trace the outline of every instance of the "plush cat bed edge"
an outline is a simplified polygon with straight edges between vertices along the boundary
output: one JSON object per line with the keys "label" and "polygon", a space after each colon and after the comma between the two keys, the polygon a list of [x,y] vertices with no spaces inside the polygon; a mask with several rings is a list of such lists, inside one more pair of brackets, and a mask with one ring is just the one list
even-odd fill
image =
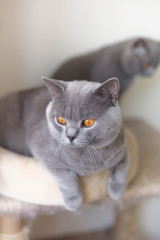
{"label": "plush cat bed edge", "polygon": [[[49,173],[41,167],[33,158],[25,157],[2,148],[0,148],[0,174],[1,180],[0,194],[7,197],[12,198],[25,203],[37,204],[47,206],[63,206],[63,201],[60,192],[56,183]],[[85,202],[92,202],[100,200],[107,196],[107,171],[103,171],[103,172],[84,177],[80,179],[80,183],[82,187],[82,190]],[[132,132],[126,129],[126,133],[128,141],[129,151],[132,159],[129,172],[128,179],[129,183],[134,177],[136,173],[137,165],[137,144]]]}

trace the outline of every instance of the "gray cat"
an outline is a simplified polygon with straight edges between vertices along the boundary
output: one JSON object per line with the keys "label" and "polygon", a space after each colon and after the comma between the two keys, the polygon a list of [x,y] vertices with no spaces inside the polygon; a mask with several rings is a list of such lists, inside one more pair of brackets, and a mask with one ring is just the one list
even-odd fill
{"label": "gray cat", "polygon": [[120,95],[124,92],[131,83],[136,75],[149,76],[153,73],[153,71],[158,65],[160,61],[160,42],[149,39],[143,38],[136,38],[138,39],[133,39],[105,47],[97,51],[71,59],[65,63],[54,73],[52,77],[61,80],[61,79],[70,81],[74,79],[81,80],[85,79],[91,81],[100,82],[104,82],[107,78],[117,77],[120,81],[121,88],[120,91]]}
{"label": "gray cat", "polygon": [[129,158],[127,150],[127,145],[124,133],[120,109],[117,101],[119,90],[119,83],[117,79],[109,79],[102,84],[84,81],[65,82],[43,78],[45,83],[48,88],[40,88],[14,93],[7,96],[0,100],[0,145],[6,148],[21,154],[34,157],[47,169],[56,180],[59,186],[64,202],[66,208],[70,210],[76,210],[80,205],[82,201],[82,196],[78,180],[78,176],[82,176],[101,171],[108,168],[110,170],[108,186],[108,192],[113,199],[118,199],[125,190],[126,184],[126,178],[129,162]]}

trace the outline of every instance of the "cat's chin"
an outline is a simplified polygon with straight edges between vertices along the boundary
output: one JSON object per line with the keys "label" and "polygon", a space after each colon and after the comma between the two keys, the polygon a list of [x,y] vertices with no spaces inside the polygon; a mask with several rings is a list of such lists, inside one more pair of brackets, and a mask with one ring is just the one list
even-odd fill
{"label": "cat's chin", "polygon": [[69,148],[75,148],[73,149],[78,148],[84,148],[88,146],[89,144],[90,143],[84,144],[80,143],[76,143],[72,142],[73,143],[70,142],[68,143],[66,143],[65,146]]}
{"label": "cat's chin", "polygon": [[85,146],[75,145],[71,145],[70,148],[75,149],[81,149],[87,147]]}

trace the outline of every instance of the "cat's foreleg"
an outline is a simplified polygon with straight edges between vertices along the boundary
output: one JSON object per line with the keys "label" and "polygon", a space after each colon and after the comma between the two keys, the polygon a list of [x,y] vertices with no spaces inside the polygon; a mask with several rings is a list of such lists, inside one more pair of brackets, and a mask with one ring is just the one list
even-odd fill
{"label": "cat's foreleg", "polygon": [[57,173],[54,173],[54,177],[58,184],[60,191],[61,192],[65,207],[69,210],[72,211],[76,210],[81,205],[83,198],[82,196],[80,187],[77,174],[74,172],[70,170],[57,169],[59,170],[55,172]]}
{"label": "cat's foreleg", "polygon": [[127,177],[129,165],[130,158],[128,154],[129,153],[126,153],[122,161],[121,161],[115,166],[111,169],[110,168],[110,172],[108,182],[108,192],[112,199],[117,200],[122,194],[125,191],[127,183]]}

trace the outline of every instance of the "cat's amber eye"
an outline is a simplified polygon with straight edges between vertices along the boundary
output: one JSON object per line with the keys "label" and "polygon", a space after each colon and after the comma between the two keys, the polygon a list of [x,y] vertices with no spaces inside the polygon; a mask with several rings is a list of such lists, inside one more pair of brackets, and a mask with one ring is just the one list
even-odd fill
{"label": "cat's amber eye", "polygon": [[66,124],[66,120],[63,118],[59,116],[58,115],[57,120],[60,124],[65,125]]}
{"label": "cat's amber eye", "polygon": [[143,69],[147,69],[149,66],[149,64],[147,63],[143,63],[142,65]]}
{"label": "cat's amber eye", "polygon": [[94,124],[95,120],[93,119],[86,119],[83,121],[83,125],[87,127],[90,127]]}

